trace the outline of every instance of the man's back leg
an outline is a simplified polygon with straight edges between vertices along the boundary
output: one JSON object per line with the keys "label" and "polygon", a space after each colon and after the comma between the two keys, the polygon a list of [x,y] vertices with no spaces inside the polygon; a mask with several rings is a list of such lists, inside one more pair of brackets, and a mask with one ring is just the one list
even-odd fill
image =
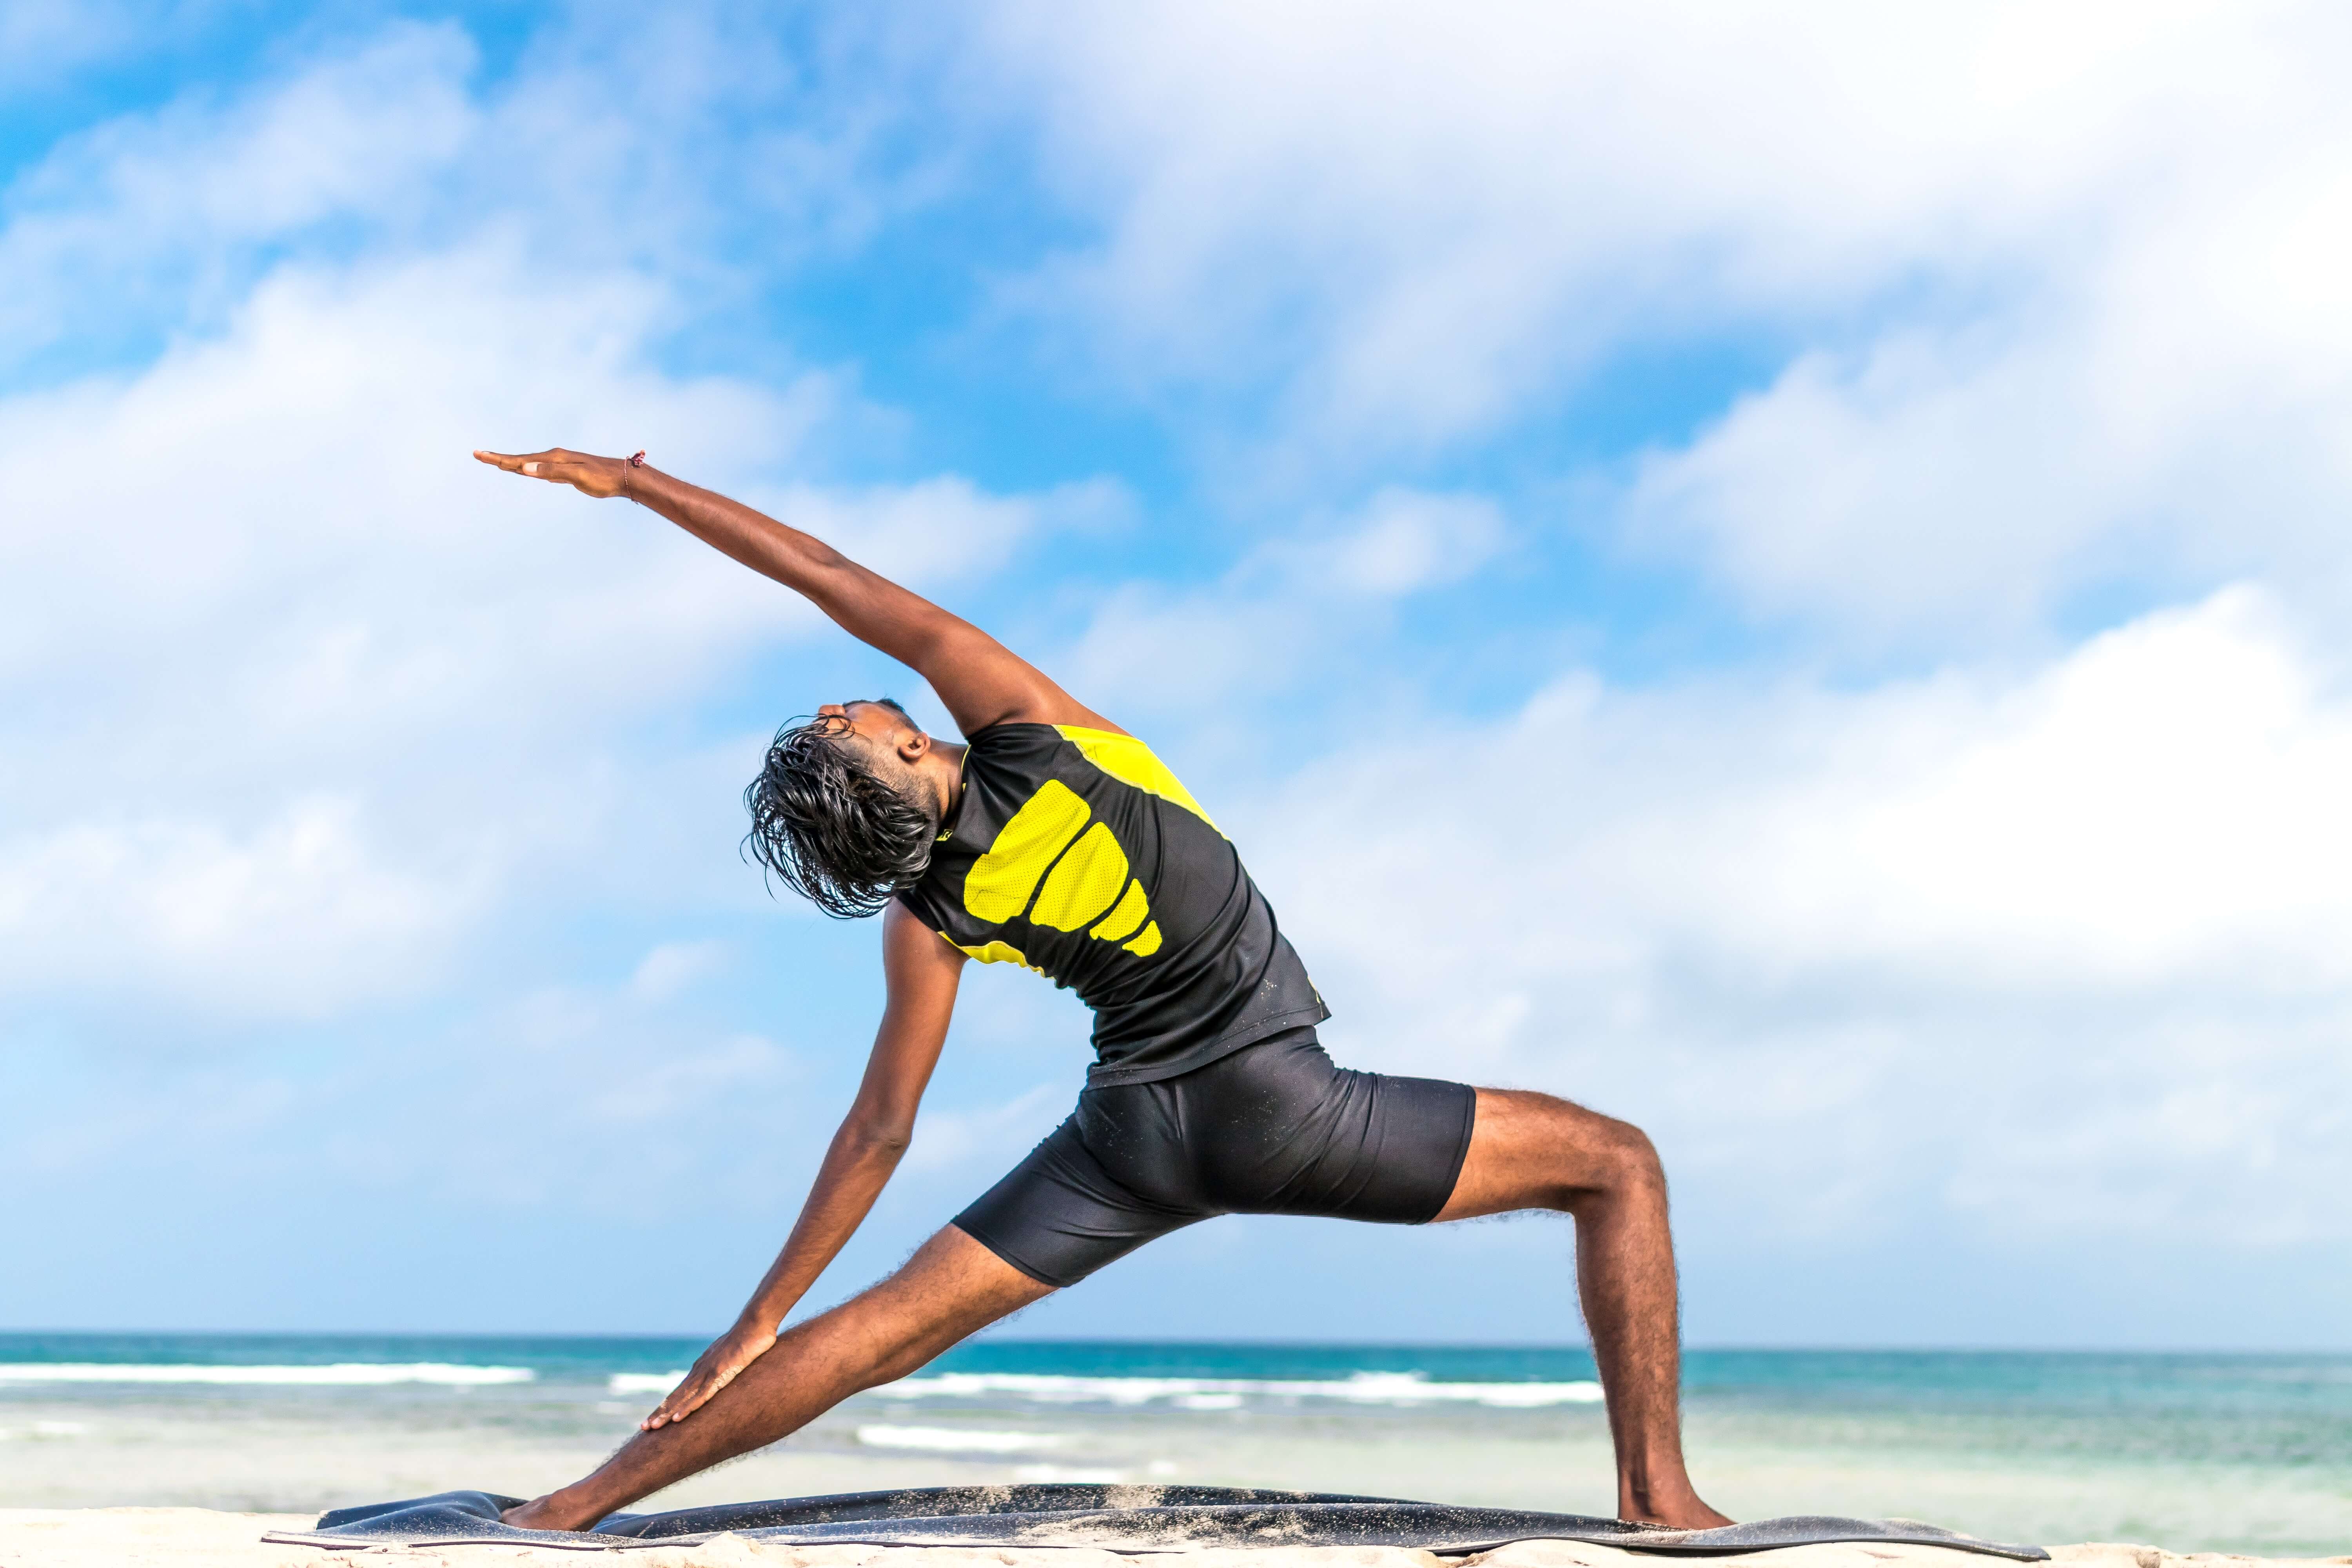
{"label": "man's back leg", "polygon": [[934,1235],[898,1271],[846,1302],[794,1327],[688,1417],[637,1435],[590,1476],[510,1512],[511,1523],[541,1529],[585,1529],[613,1511],[711,1466],[775,1442],[857,1392],[905,1376],[978,1330],[1050,1294],[1053,1289],[1024,1275],[951,1226]]}
{"label": "man's back leg", "polygon": [[1685,1471],[1680,1438],[1678,1302],[1664,1176],[1654,1147],[1639,1129],[1550,1096],[1524,1091],[1479,1089],[1470,1146],[1452,1195],[1435,1218],[1440,1222],[1534,1208],[1565,1212],[1575,1218],[1579,1294],[1601,1376],[1618,1464],[1620,1517],[1693,1528],[1731,1522],[1698,1498]]}

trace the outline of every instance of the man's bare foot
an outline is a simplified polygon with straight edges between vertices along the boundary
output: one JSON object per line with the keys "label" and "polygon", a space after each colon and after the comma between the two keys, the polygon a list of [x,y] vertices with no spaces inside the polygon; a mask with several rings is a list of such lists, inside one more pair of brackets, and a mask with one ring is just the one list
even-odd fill
{"label": "man's bare foot", "polygon": [[500,1517],[504,1523],[522,1529],[560,1531],[572,1531],[583,1528],[554,1505],[552,1493],[504,1510]]}
{"label": "man's bare foot", "polygon": [[1703,1530],[1727,1526],[1738,1522],[1707,1505],[1693,1492],[1670,1504],[1629,1508],[1621,1506],[1620,1516],[1631,1521],[1658,1524],[1680,1530]]}
{"label": "man's bare foot", "polygon": [[1647,1486],[1635,1479],[1620,1476],[1618,1517],[1628,1521],[1657,1524],[1682,1530],[1704,1530],[1729,1525],[1736,1522],[1704,1502],[1685,1477],[1678,1476],[1678,1468]]}

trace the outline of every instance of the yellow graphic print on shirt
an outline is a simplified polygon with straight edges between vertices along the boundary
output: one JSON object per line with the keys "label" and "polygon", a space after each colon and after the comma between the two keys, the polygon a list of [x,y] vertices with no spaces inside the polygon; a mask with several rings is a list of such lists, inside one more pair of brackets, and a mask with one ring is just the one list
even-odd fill
{"label": "yellow graphic print on shirt", "polygon": [[1097,822],[1083,835],[1050,872],[1030,918],[1034,922],[1065,931],[1094,921],[1112,905],[1129,881],[1129,861],[1108,825]]}
{"label": "yellow graphic print on shirt", "polygon": [[1124,894],[1108,916],[1088,933],[1098,940],[1121,941],[1136,931],[1149,916],[1149,903],[1139,881],[1129,883]]}
{"label": "yellow graphic print on shirt", "polygon": [[974,946],[955,943],[950,939],[951,944],[981,962],[986,963],[1010,962],[1041,975],[1046,973],[1040,966],[1031,963],[1021,951],[1002,941],[993,941]]}
{"label": "yellow graphic print on shirt", "polygon": [[962,897],[967,911],[986,923],[1001,923],[1022,912],[1044,873],[1089,819],[1092,812],[1081,797],[1056,780],[1048,780],[1007,822],[991,848],[969,870]]}
{"label": "yellow graphic print on shirt", "polygon": [[[1142,926],[1141,932],[1120,945],[1140,957],[1149,956],[1161,945],[1158,923],[1149,922],[1149,900],[1139,880],[1130,879],[1129,858],[1106,823],[1086,826],[1093,813],[1082,798],[1057,780],[1048,780],[1021,806],[967,874],[962,895],[966,910],[985,923],[1000,923],[1020,913],[1044,880],[1030,919],[1055,930],[1073,931],[1107,914],[1088,933],[1097,940],[1118,941]],[[984,963],[1012,961],[1034,969],[1017,950],[998,940],[980,946],[955,945]]]}
{"label": "yellow graphic print on shirt", "polygon": [[1057,732],[1076,746],[1088,762],[1111,777],[1184,807],[1213,828],[1217,826],[1181,784],[1143,741],[1135,737],[1076,726],[1055,726]]}

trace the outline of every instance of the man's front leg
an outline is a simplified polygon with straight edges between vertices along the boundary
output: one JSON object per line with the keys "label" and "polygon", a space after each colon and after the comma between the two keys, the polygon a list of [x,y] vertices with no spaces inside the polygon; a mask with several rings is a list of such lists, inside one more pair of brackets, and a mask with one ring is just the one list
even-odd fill
{"label": "man's front leg", "polygon": [[1538,1207],[1568,1213],[1575,1219],[1578,1292],[1603,1384],[1617,1463],[1620,1518],[1703,1529],[1733,1522],[1698,1497],[1686,1473],[1680,1433],[1678,1300],[1664,1172],[1649,1141],[1638,1129],[1553,1097],[1523,1091],[1479,1089],[1471,1146],[1441,1221]]}
{"label": "man's front leg", "polygon": [[1022,1274],[953,1226],[938,1232],[896,1273],[844,1304],[794,1327],[690,1416],[637,1435],[583,1479],[508,1511],[506,1522],[532,1529],[585,1530],[610,1513],[713,1465],[779,1440],[852,1394],[905,1375],[982,1328],[1050,1294],[1053,1289]]}

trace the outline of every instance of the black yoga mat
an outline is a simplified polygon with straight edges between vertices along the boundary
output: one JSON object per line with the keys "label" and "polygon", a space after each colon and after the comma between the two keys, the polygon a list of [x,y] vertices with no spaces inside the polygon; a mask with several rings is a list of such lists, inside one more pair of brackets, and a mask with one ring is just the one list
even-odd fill
{"label": "black yoga mat", "polygon": [[530,1531],[505,1525],[499,1514],[522,1500],[471,1491],[328,1511],[310,1532],[270,1532],[265,1541],[336,1548],[508,1543],[600,1551],[686,1544],[730,1532],[763,1542],[881,1545],[1087,1547],[1136,1553],[1192,1547],[1395,1546],[1446,1552],[1478,1552],[1525,1539],[1571,1540],[1650,1552],[1691,1556],[1727,1555],[1801,1544],[1862,1542],[1931,1545],[2020,1561],[2046,1560],[2041,1548],[1986,1542],[1913,1521],[1793,1516],[1692,1532],[1591,1517],[1340,1495],[1206,1487],[1043,1484],[927,1489],[733,1504],[648,1514],[614,1514],[587,1532]]}

